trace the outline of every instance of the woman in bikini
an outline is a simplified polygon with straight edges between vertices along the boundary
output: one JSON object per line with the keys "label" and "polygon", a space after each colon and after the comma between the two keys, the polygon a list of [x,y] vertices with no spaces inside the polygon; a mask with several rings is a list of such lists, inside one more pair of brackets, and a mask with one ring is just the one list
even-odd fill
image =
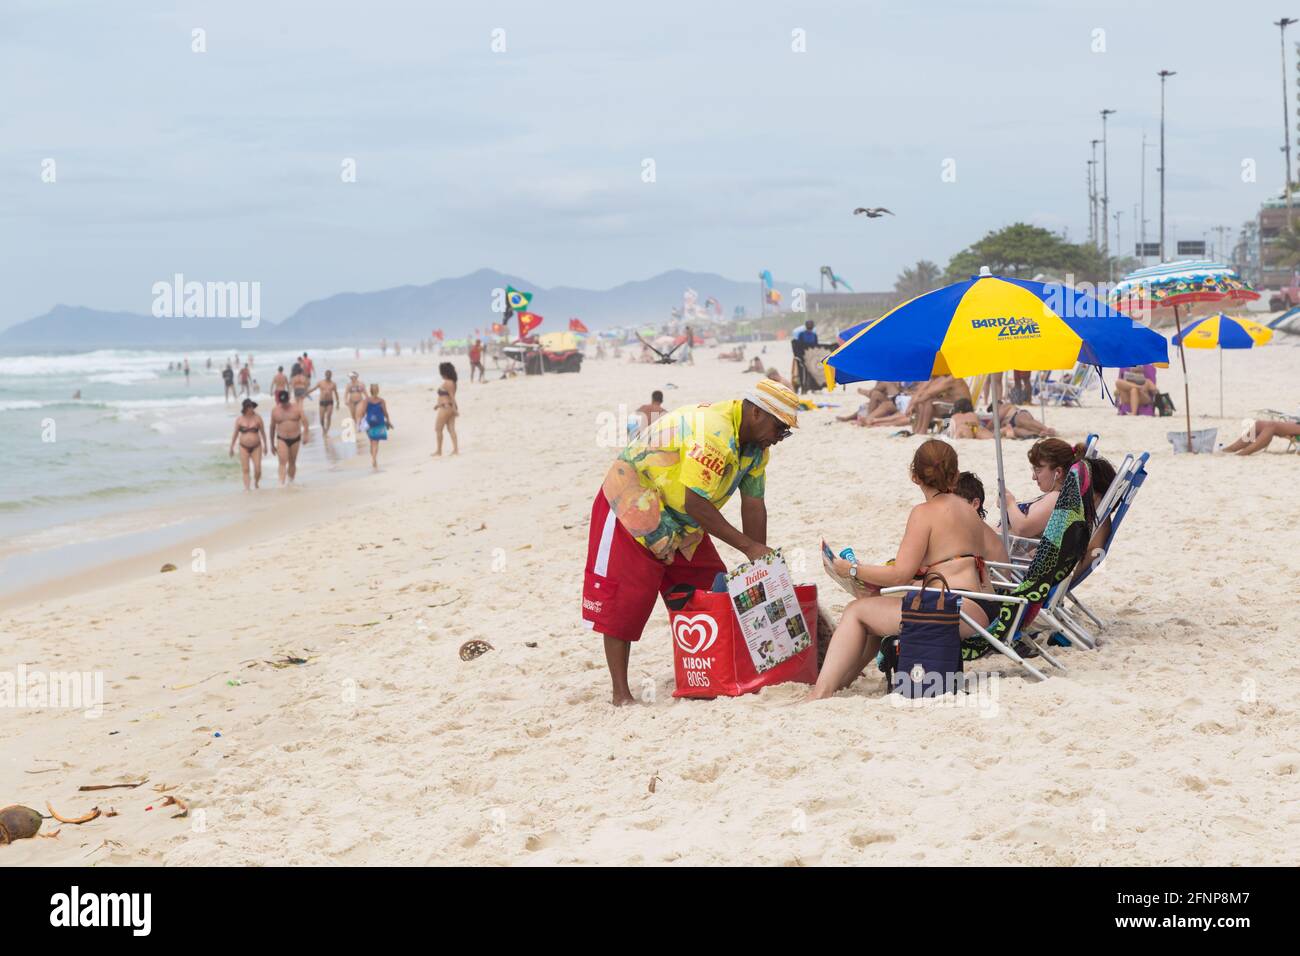
{"label": "woman in bikini", "polygon": [[1021,537],[1037,538],[1042,535],[1055,505],[1066,474],[1078,458],[1075,448],[1059,438],[1044,438],[1034,443],[1027,455],[1031,466],[1033,479],[1043,494],[1032,502],[1018,503],[1010,490],[1005,493],[1010,533]]}
{"label": "woman in bikini", "polygon": [[449,362],[442,362],[438,368],[443,379],[437,391],[436,418],[436,449],[433,456],[441,456],[442,452],[444,429],[450,432],[453,455],[458,454],[458,440],[455,427],[455,420],[458,415],[458,406],[456,401],[457,375],[454,365]]}
{"label": "woman in bikini", "polygon": [[345,394],[345,400],[348,407],[350,418],[355,422],[359,420],[358,405],[365,405],[366,386],[359,378],[358,372],[349,372],[349,381]]}
{"label": "woman in bikini", "polygon": [[393,427],[385,400],[379,397],[379,384],[370,384],[370,397],[367,402],[358,405],[359,412],[356,423],[359,428],[363,417],[366,423],[373,469],[378,469],[377,458],[380,442],[388,439],[388,430]]}
{"label": "woman in bikini", "polygon": [[293,483],[296,476],[296,463],[300,442],[305,442],[308,431],[308,421],[300,406],[296,403],[290,401],[290,393],[286,390],[281,390],[277,395],[277,404],[271,414],[270,440],[278,459],[280,484]]}
{"label": "woman in bikini", "polygon": [[1020,408],[1011,402],[1005,402],[998,405],[1000,424],[1001,422],[1003,437],[1018,439],[1053,437],[1057,435],[1057,431],[1040,422],[1027,410]]}
{"label": "woman in bikini", "polygon": [[[856,577],[876,593],[850,602],[836,628],[816,684],[807,699],[823,699],[850,685],[876,656],[882,638],[900,632],[903,601],[897,596],[881,596],[879,588],[912,584],[925,569],[939,571],[954,590],[989,591],[984,552],[987,527],[967,501],[955,494],[959,473],[957,455],[951,444],[929,439],[920,445],[911,464],[911,480],[920,488],[925,502],[913,507],[894,564],[860,566],[838,558],[835,562],[835,572]],[[998,614],[999,603],[977,601],[966,606],[966,614],[983,626]],[[966,637],[975,632],[963,621],[960,632]]]}
{"label": "woman in bikini", "polygon": [[239,448],[245,492],[250,491],[250,461],[252,474],[252,487],[260,487],[262,457],[267,447],[267,437],[264,421],[253,409],[257,408],[257,403],[245,397],[242,404],[241,413],[236,419],[230,447],[230,454],[233,458],[237,444]]}

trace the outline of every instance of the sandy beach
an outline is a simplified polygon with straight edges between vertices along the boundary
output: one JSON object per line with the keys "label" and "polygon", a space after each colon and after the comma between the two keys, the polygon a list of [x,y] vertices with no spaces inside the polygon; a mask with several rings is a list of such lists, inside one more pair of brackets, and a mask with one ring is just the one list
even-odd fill
{"label": "sandy beach", "polygon": [[[1111,625],[1098,652],[1064,652],[1071,671],[1037,685],[991,659],[976,667],[1001,673],[995,711],[891,705],[874,673],[827,703],[794,707],[807,688],[785,684],[742,699],[674,701],[670,637],[661,605],[631,659],[631,685],[642,705],[613,710],[601,642],[578,621],[591,498],[621,445],[625,415],[662,387],[668,407],[734,397],[755,378],[699,349],[692,367],[589,361],[581,373],[470,384],[460,356],[461,456],[433,458],[433,362],[426,355],[387,360],[362,371],[367,381],[427,381],[384,388],[396,427],[377,472],[280,491],[273,480],[248,503],[237,480],[205,509],[250,509],[251,519],[6,600],[0,623],[5,659],[32,672],[102,672],[103,714],[40,707],[0,710],[0,804],[53,805],[63,816],[112,807],[117,813],[0,849],[0,864],[993,864],[1300,864],[1297,617],[1289,598],[1300,575],[1300,535],[1294,524],[1300,456],[1174,456],[1164,433],[1182,427],[1182,379],[1176,356],[1159,381],[1179,407],[1176,419],[1118,417],[1096,390],[1081,409],[1048,408],[1047,421],[1073,442],[1096,430],[1107,457],[1150,450],[1149,478],[1108,561],[1083,594]],[[838,391],[774,452],[768,474],[769,544],[780,545],[836,616],[846,596],[826,581],[815,551],[822,534],[879,558],[892,556],[917,493],[906,470],[918,440],[831,422],[857,401]],[[1189,351],[1194,427],[1216,426],[1229,442],[1256,408],[1300,408],[1297,338],[1282,336],[1267,348],[1227,356],[1225,418],[1218,413],[1218,354]],[[960,463],[994,485],[993,443],[959,442]],[[1007,444],[1008,486],[1023,497],[1032,491],[1024,441]],[[468,639],[489,640],[495,650],[464,663],[457,649]],[[764,360],[788,369],[788,347],[768,342]],[[162,806],[164,792],[189,803],[187,819]],[[78,787],[143,781],[138,788],[79,792]],[[192,548],[204,548],[206,570],[192,571]]]}

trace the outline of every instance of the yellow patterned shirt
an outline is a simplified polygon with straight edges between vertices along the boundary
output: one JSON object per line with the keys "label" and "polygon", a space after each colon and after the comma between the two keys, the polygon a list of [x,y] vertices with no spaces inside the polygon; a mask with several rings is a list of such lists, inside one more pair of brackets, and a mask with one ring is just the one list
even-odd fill
{"label": "yellow patterned shirt", "polygon": [[770,452],[756,444],[740,446],[739,436],[743,401],[733,401],[682,407],[667,413],[639,432],[611,467],[602,487],[612,510],[627,530],[659,559],[670,563],[677,550],[690,559],[704,534],[686,512],[686,494],[699,494],[720,510],[738,489],[744,497],[762,498],[765,490],[765,471]]}

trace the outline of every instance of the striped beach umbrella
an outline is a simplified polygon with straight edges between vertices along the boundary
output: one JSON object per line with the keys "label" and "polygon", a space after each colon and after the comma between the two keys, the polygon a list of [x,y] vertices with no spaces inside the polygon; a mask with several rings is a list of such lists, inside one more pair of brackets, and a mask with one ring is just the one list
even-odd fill
{"label": "striped beach umbrella", "polygon": [[[1038,371],[1073,369],[1080,362],[1101,367],[1118,367],[1168,361],[1167,339],[1070,285],[993,276],[986,266],[977,276],[913,298],[863,327],[825,359],[828,384],[866,380],[919,381],[946,374],[961,377],[993,373],[995,409],[1002,396],[1002,373],[1013,370]],[[1006,534],[1005,487],[1000,428],[994,428],[999,504]]]}
{"label": "striped beach umbrella", "polygon": [[1211,308],[1213,303],[1242,302],[1258,299],[1260,295],[1237,272],[1225,264],[1207,260],[1184,260],[1160,264],[1135,271],[1124,277],[1111,291],[1111,304],[1130,314],[1144,316],[1153,321],[1162,309],[1171,309],[1174,317],[1179,354],[1184,377],[1188,451],[1194,453],[1190,413],[1190,391],[1187,379],[1185,352],[1181,343],[1183,332],[1181,320],[1198,308]]}
{"label": "striped beach umbrella", "polygon": [[1219,350],[1220,392],[1220,417],[1223,417],[1223,349],[1249,349],[1266,344],[1273,338],[1273,331],[1265,325],[1248,319],[1231,317],[1221,312],[1215,315],[1196,320],[1173,339],[1173,344],[1181,347]]}

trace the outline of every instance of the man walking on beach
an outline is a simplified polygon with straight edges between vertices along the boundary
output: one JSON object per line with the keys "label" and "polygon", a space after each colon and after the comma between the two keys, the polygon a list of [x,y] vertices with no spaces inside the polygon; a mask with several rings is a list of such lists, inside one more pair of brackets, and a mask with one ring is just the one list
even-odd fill
{"label": "man walking on beach", "polygon": [[[639,640],[658,596],[683,583],[708,591],[718,573],[726,570],[711,538],[718,538],[753,560],[770,551],[766,543],[765,471],[771,446],[783,440],[797,424],[798,398],[788,387],[763,379],[739,400],[674,409],[640,432],[610,468],[593,503],[581,611],[586,626],[603,635],[615,707],[634,702],[627,675],[631,643]],[[738,489],[741,496],[741,530],[729,522],[719,511]]]}
{"label": "man walking on beach", "polygon": [[222,375],[224,386],[224,396],[226,403],[236,396],[234,382],[234,373],[229,360],[222,371]]}
{"label": "man walking on beach", "polygon": [[468,355],[471,368],[470,381],[474,381],[475,370],[477,370],[480,382],[484,381],[485,370],[482,361],[483,346],[480,339],[475,339],[474,343],[469,347]]}

